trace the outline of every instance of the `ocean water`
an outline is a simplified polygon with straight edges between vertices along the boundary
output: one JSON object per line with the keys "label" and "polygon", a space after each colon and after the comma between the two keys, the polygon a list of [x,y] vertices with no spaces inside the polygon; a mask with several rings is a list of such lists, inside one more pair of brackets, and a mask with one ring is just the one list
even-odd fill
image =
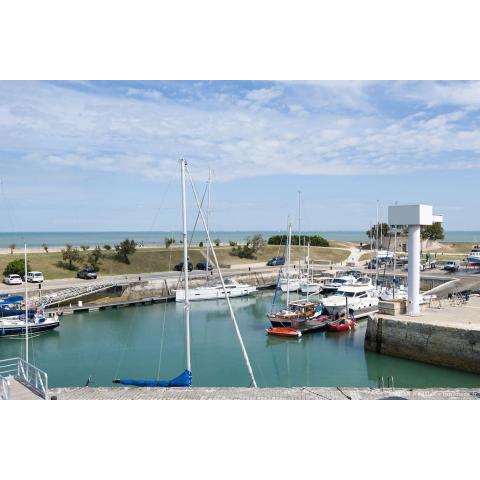
{"label": "ocean water", "polygon": [[[14,243],[18,247],[26,242],[29,247],[41,247],[44,243],[51,247],[61,247],[68,243],[78,246],[83,245],[91,246],[108,244],[112,245],[128,238],[148,245],[163,244],[165,237],[174,237],[178,243],[181,237],[181,232],[162,232],[120,231],[117,232],[0,232],[0,248],[5,248]],[[223,243],[230,241],[240,242],[253,235],[259,233],[265,238],[282,233],[277,231],[217,231],[211,233],[212,239],[218,239]],[[363,231],[317,231],[313,232],[302,232],[306,234],[319,234],[330,240],[338,240],[358,242],[367,242],[368,238]],[[480,241],[480,231],[451,231],[445,233],[445,242],[460,242],[475,243]],[[206,235],[202,232],[194,232],[193,242],[206,241]]]}
{"label": "ocean water", "polygon": [[[93,379],[92,386],[111,386],[113,378],[170,379],[181,373],[185,367],[184,342],[183,304],[167,303],[63,316],[59,329],[33,336],[30,342],[30,360],[48,373],[50,386],[84,386],[90,375]],[[255,296],[231,299],[232,304],[257,381],[260,387],[299,386],[342,386],[377,387],[379,377],[394,377],[395,386],[416,388],[429,387],[480,387],[480,375],[473,374],[365,351],[363,347],[366,321],[361,321],[353,331],[336,333],[319,332],[296,339],[275,338],[266,335],[265,330],[269,325],[265,314],[270,311],[272,292],[263,292]],[[191,303],[191,333],[193,386],[249,386],[249,379],[237,338],[224,300]],[[24,341],[8,337],[0,337],[0,359],[23,355]]]}

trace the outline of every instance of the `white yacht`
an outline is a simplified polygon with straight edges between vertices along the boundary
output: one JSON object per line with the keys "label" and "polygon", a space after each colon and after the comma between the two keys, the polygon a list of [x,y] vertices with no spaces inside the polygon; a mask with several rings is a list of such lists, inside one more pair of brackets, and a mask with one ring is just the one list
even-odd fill
{"label": "white yacht", "polygon": [[[225,293],[221,284],[215,284],[215,285],[193,288],[189,288],[189,301],[204,300],[213,300],[225,298]],[[241,284],[234,280],[226,278],[225,281],[226,291],[230,299],[231,298],[245,296],[256,292],[256,288],[257,287],[245,284]],[[176,302],[185,302],[185,289],[176,289]]]}
{"label": "white yacht", "polygon": [[467,261],[469,264],[473,264],[475,266],[480,266],[480,245],[474,245],[471,251],[467,257]]}
{"label": "white yacht", "polygon": [[334,278],[329,283],[325,283],[322,287],[322,293],[329,294],[333,294],[341,287],[354,284],[358,280],[354,276],[348,275],[346,276],[342,276]]}
{"label": "white yacht", "polygon": [[334,295],[326,297],[321,300],[322,304],[329,314],[334,315],[345,310],[348,305],[348,310],[353,310],[355,316],[361,310],[368,310],[368,314],[372,313],[378,309],[378,305],[379,299],[373,285],[369,282],[357,282],[359,283],[342,286],[338,288]]}

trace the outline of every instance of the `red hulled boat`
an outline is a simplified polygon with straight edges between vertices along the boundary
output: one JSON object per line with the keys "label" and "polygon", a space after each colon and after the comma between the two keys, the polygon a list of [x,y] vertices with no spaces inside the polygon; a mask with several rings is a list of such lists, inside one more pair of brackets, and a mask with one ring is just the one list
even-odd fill
{"label": "red hulled boat", "polygon": [[266,330],[267,334],[269,335],[287,337],[301,337],[303,333],[299,330],[293,328],[287,327],[271,327]]}

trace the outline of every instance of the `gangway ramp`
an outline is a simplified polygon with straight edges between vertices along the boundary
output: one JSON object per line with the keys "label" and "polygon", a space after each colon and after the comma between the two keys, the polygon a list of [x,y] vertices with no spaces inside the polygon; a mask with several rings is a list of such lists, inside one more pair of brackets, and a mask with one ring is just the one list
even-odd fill
{"label": "gangway ramp", "polygon": [[91,284],[72,287],[62,290],[45,295],[42,298],[39,302],[39,305],[44,308],[76,299],[88,295],[96,293],[115,287],[124,285],[123,283],[115,282],[96,282]]}

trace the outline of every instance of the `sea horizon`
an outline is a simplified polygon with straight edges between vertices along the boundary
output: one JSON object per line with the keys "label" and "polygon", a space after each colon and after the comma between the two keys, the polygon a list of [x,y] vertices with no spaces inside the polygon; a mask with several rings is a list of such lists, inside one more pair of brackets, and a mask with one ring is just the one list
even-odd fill
{"label": "sea horizon", "polygon": [[[172,237],[178,242],[181,238],[181,231],[149,231],[119,230],[117,231],[55,231],[33,232],[0,232],[0,248],[6,248],[11,244],[22,245],[26,242],[28,247],[41,247],[44,243],[51,247],[60,247],[68,243],[76,246],[85,245],[91,246],[118,243],[126,238],[130,238],[146,246],[163,244],[166,237]],[[286,232],[271,230],[217,230],[211,232],[212,240],[219,239],[222,244],[230,241],[241,242],[256,234],[261,234],[266,240],[270,236],[282,234]],[[323,231],[303,231],[302,235],[320,235],[329,240],[360,242],[369,242],[365,231],[355,230],[325,230]],[[454,242],[477,243],[480,239],[480,230],[454,230],[445,232],[445,242]],[[206,241],[206,234],[202,231],[195,231],[193,235],[193,242]],[[191,230],[188,237],[191,238]]]}

